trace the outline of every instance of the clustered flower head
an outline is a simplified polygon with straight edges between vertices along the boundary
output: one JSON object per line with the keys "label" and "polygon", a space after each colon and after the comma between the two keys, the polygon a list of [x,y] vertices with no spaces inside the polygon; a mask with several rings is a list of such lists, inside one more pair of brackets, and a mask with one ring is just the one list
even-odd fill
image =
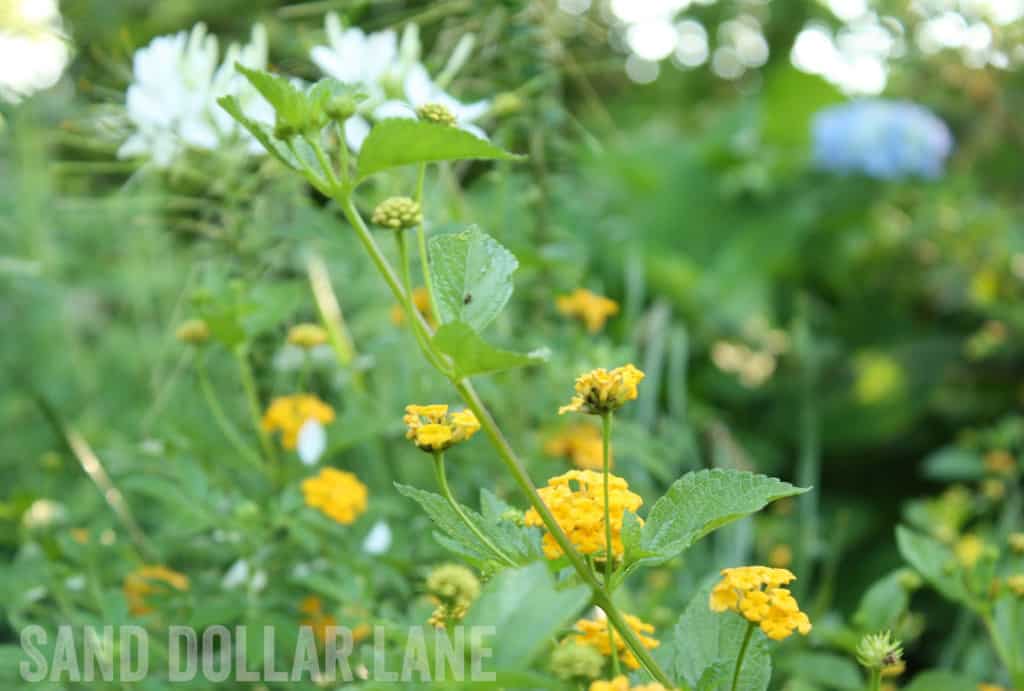
{"label": "clustered flower head", "polygon": [[556,647],[552,653],[550,661],[550,668],[557,678],[570,682],[576,682],[595,679],[602,673],[605,662],[604,656],[592,646],[580,644],[572,641],[568,641]]}
{"label": "clustered flower head", "polygon": [[153,565],[143,567],[127,575],[123,583],[123,591],[131,613],[137,615],[143,615],[154,611],[147,601],[148,596],[167,594],[170,590],[185,591],[189,589],[189,580],[186,575],[161,565]]}
{"label": "clustered flower head", "polygon": [[601,680],[592,682],[588,691],[667,691],[662,684],[655,682],[635,686],[631,686],[627,677],[621,675],[609,681],[605,681]]}
{"label": "clustered flower head", "polygon": [[578,288],[569,294],[558,296],[556,300],[556,307],[559,312],[566,316],[579,318],[585,323],[590,333],[597,333],[602,329],[609,318],[619,312],[619,305],[616,301],[583,288]]}
{"label": "clustered flower head", "polygon": [[307,422],[312,421],[323,424],[331,423],[335,417],[334,409],[314,395],[308,394],[297,394],[275,398],[265,412],[261,422],[262,428],[268,432],[280,432],[282,446],[287,449],[296,449],[298,442],[299,432]]}
{"label": "clustered flower head", "polygon": [[[603,618],[595,620],[583,619],[576,621],[574,638],[577,643],[593,647],[605,657],[611,657],[611,643],[607,619]],[[661,644],[658,640],[648,635],[654,633],[654,626],[649,624],[630,614],[623,614],[627,624],[636,635],[643,647],[649,650],[656,648]],[[639,669],[640,665],[637,659],[618,632],[612,626],[612,632],[619,657],[623,664],[633,670]]]}
{"label": "clustered flower head", "polygon": [[989,452],[985,455],[984,462],[985,470],[989,473],[996,475],[1012,476],[1016,470],[1017,466],[1016,459],[1007,450],[997,449]]}
{"label": "clustered flower head", "polygon": [[304,616],[299,625],[310,627],[316,640],[322,644],[327,638],[328,628],[337,626],[337,620],[333,615],[324,611],[321,599],[316,596],[307,596],[300,604],[299,610]]}
{"label": "clustered flower head", "polygon": [[734,611],[739,613],[752,623],[757,623],[765,634],[774,640],[783,640],[797,630],[804,636],[813,628],[808,616],[800,610],[797,602],[788,589],[783,587],[797,578],[790,571],[762,566],[747,566],[722,570],[723,580],[714,587],[710,596],[710,607],[714,612]]}
{"label": "clustered flower head", "polygon": [[[590,424],[580,424],[568,427],[555,436],[547,440],[544,445],[544,451],[548,456],[568,458],[578,469],[595,470],[603,470],[603,444],[600,430]],[[611,466],[611,450],[609,450],[609,462]]]}
{"label": "clustered flower head", "polygon": [[859,643],[856,650],[856,656],[861,665],[869,669],[888,670],[893,670],[901,667],[903,661],[902,657],[903,653],[900,641],[896,640],[889,631],[865,635]]}
{"label": "clustered flower head", "polygon": [[368,497],[368,489],[354,474],[333,468],[323,468],[318,475],[304,480],[301,487],[306,505],[319,510],[329,517],[341,524],[350,525],[367,509]]}
{"label": "clustered flower head", "polygon": [[199,345],[204,343],[209,339],[210,333],[208,324],[203,319],[189,319],[179,325],[175,333],[177,340],[181,342],[193,345]]}
{"label": "clustered flower head", "polygon": [[644,373],[631,364],[609,370],[599,368],[581,375],[577,379],[575,385],[575,394],[569,404],[559,409],[559,415],[568,412],[582,412],[587,414],[602,415],[615,410],[629,401],[635,400],[638,396],[638,384],[645,377]]}
{"label": "clustered flower head", "polygon": [[459,564],[444,564],[434,569],[428,576],[426,582],[426,589],[432,600],[437,603],[437,607],[430,618],[429,623],[439,628],[461,620],[480,593],[480,581],[471,570]]}
{"label": "clustered flower head", "polygon": [[[539,489],[538,494],[575,547],[583,554],[606,556],[607,552],[603,487],[603,473],[587,470],[574,470],[549,479],[547,486]],[[612,536],[612,554],[616,557],[621,557],[624,551],[621,537],[623,518],[626,511],[635,512],[643,503],[642,498],[629,490],[628,482],[620,477],[608,474],[609,493],[608,510]],[[544,554],[550,559],[560,558],[564,552],[550,533],[545,533],[543,541]],[[530,508],[524,516],[524,525],[540,527],[544,524],[535,509]]]}
{"label": "clustered flower head", "polygon": [[837,173],[856,172],[884,180],[916,176],[934,179],[943,173],[945,161],[953,149],[953,138],[947,125],[929,110],[914,103],[877,99],[866,99],[826,108],[816,116],[813,124],[814,158],[818,167]]}
{"label": "clustered flower head", "polygon": [[308,350],[327,342],[328,336],[326,329],[318,324],[308,323],[302,323],[294,326],[289,330],[287,338],[288,343]]}
{"label": "clustered flower head", "polygon": [[447,126],[454,126],[456,122],[455,115],[444,105],[440,103],[427,103],[416,108],[417,117],[421,120]]}
{"label": "clustered flower head", "polygon": [[411,198],[402,196],[394,196],[386,199],[378,204],[373,211],[371,219],[374,224],[396,231],[415,227],[422,222],[422,213],[420,204]]}
{"label": "clustered flower head", "polygon": [[403,420],[407,427],[406,437],[414,442],[418,448],[427,452],[436,453],[444,451],[455,444],[468,440],[480,429],[480,424],[473,412],[468,410],[450,412],[447,404],[434,404],[430,405],[408,405]]}
{"label": "clustered flower head", "polygon": [[[430,298],[428,290],[422,286],[418,286],[412,290],[411,295],[413,306],[429,324],[433,325],[433,318],[430,312]],[[389,316],[391,321],[394,325],[399,326],[405,322],[406,316],[406,311],[402,304],[396,302],[391,308]]]}

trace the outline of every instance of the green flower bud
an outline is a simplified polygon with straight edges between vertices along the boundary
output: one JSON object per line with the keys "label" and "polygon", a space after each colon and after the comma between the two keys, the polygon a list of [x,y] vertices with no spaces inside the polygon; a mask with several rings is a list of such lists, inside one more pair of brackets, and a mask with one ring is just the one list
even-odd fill
{"label": "green flower bud", "polygon": [[209,339],[210,333],[209,327],[205,321],[201,319],[191,319],[182,323],[176,330],[176,338],[181,342],[193,345],[200,345],[204,343]]}
{"label": "green flower bud", "polygon": [[421,207],[416,201],[408,197],[391,197],[381,202],[374,210],[371,219],[374,224],[394,230],[401,230],[414,227],[422,222]]}
{"label": "green flower bud", "polygon": [[901,665],[903,652],[900,641],[894,639],[890,631],[875,634],[868,634],[862,638],[856,650],[857,658],[861,665],[869,669],[880,669],[891,668]]}
{"label": "green flower bud", "polygon": [[504,92],[497,95],[494,100],[492,107],[492,113],[497,117],[502,117],[515,114],[521,111],[524,106],[523,100],[520,96],[513,92]]}
{"label": "green flower bud", "polygon": [[898,580],[900,585],[907,591],[914,591],[918,589],[922,586],[922,580],[919,574],[915,571],[908,568],[899,570]]}
{"label": "green flower bud", "polygon": [[555,648],[550,659],[550,668],[556,677],[567,682],[588,682],[601,676],[604,665],[604,657],[598,650],[591,646],[574,643],[565,643]]}
{"label": "green flower bud", "polygon": [[356,113],[359,99],[349,94],[332,97],[324,106],[324,111],[329,118],[336,121],[344,121],[351,117]]}
{"label": "green flower bud", "polygon": [[448,126],[453,126],[456,121],[454,114],[444,105],[437,103],[431,103],[420,106],[415,110],[420,120]]}
{"label": "green flower bud", "polygon": [[455,608],[466,608],[478,597],[480,590],[480,583],[475,574],[468,568],[458,564],[444,564],[434,569],[429,575],[426,581],[426,591],[442,604]]}

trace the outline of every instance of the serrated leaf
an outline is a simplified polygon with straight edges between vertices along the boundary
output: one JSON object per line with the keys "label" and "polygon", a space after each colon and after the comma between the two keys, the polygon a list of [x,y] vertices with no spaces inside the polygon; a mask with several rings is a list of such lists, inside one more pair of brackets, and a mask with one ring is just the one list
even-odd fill
{"label": "serrated leaf", "polygon": [[714,530],[760,510],[773,501],[810,491],[770,477],[737,470],[715,469],[689,473],[675,482],[664,496],[655,503],[642,530],[640,550],[664,560],[677,555]]}
{"label": "serrated leaf", "polygon": [[314,106],[308,96],[288,79],[263,70],[251,69],[236,63],[236,70],[241,73],[274,109],[277,122],[298,130],[305,129]]}
{"label": "serrated leaf", "polygon": [[470,133],[455,127],[409,119],[385,119],[375,125],[361,147],[357,164],[358,178],[363,179],[378,172],[392,168],[416,163],[470,159],[514,160],[522,157],[510,153]]}
{"label": "serrated leaf", "polygon": [[520,353],[496,348],[485,342],[467,323],[457,321],[441,326],[433,336],[432,343],[441,352],[452,359],[455,376],[459,378],[502,371],[544,362],[547,358],[547,351],[534,351],[530,353]]}
{"label": "serrated leaf", "polygon": [[[715,613],[709,608],[709,595],[713,584],[709,582],[697,592],[682,614],[674,630],[672,642],[676,676],[690,686],[699,688],[703,691],[724,691],[729,688],[736,659],[749,623],[742,617],[731,612]],[[764,635],[759,631],[754,631],[741,669],[738,689],[745,691],[765,691],[771,677],[771,660]],[[724,675],[720,674],[722,667],[730,671]]]}
{"label": "serrated leaf", "polygon": [[523,568],[506,570],[498,574],[487,584],[478,600],[473,604],[464,622],[467,627],[480,626],[493,626],[496,634],[493,644],[495,669],[519,669],[525,667],[562,627],[575,618],[590,598],[590,589],[584,585],[558,590],[545,562],[536,562]]}
{"label": "serrated leaf", "polygon": [[274,138],[271,128],[267,125],[251,119],[245,115],[240,104],[234,96],[224,96],[216,100],[218,104],[234,119],[243,127],[263,146],[266,151],[288,167],[295,170],[299,169],[296,157],[282,144]]}
{"label": "serrated leaf", "polygon": [[912,531],[899,525],[896,530],[897,543],[900,553],[921,576],[942,595],[954,601],[970,605],[971,597],[960,575],[953,552],[939,541]]}
{"label": "serrated leaf", "polygon": [[493,238],[474,225],[461,232],[433,237],[430,242],[430,256],[438,309],[442,323],[462,321],[479,332],[495,319],[508,301],[513,291],[512,275],[518,266],[515,256]]}
{"label": "serrated leaf", "polygon": [[[467,556],[479,562],[489,561],[496,558],[465,525],[444,498],[437,494],[399,483],[394,484],[399,493],[417,502],[432,520],[442,534],[454,543]],[[468,517],[479,525],[482,518],[469,507],[462,507]],[[449,544],[443,545],[452,548]]]}

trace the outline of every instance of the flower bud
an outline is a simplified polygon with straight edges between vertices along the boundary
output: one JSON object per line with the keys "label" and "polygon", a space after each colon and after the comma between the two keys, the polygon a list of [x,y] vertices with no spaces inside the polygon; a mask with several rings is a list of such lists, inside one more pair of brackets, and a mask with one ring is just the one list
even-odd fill
{"label": "flower bud", "polygon": [[297,346],[308,350],[320,345],[326,343],[328,335],[326,330],[321,325],[310,323],[303,323],[294,326],[289,330],[287,339],[289,344]]}
{"label": "flower bud", "polygon": [[861,665],[869,669],[878,669],[897,668],[902,662],[902,649],[900,641],[894,639],[890,631],[886,631],[875,634],[869,634],[863,637],[857,647],[856,652],[857,658]]}
{"label": "flower bud", "polygon": [[390,197],[377,205],[372,214],[371,219],[374,224],[397,231],[414,227],[422,222],[422,214],[420,204],[408,197]]}
{"label": "flower bud", "polygon": [[207,323],[201,319],[191,319],[182,323],[176,330],[176,338],[181,342],[193,345],[200,345],[204,343],[209,339],[210,333]]}
{"label": "flower bud", "polygon": [[421,106],[416,109],[416,113],[420,120],[448,126],[452,126],[456,123],[456,118],[449,108],[442,104],[438,103],[430,103]]}
{"label": "flower bud", "polygon": [[594,647],[571,642],[557,646],[550,657],[550,668],[556,677],[567,682],[589,681],[595,679],[601,675],[604,665],[604,656]]}

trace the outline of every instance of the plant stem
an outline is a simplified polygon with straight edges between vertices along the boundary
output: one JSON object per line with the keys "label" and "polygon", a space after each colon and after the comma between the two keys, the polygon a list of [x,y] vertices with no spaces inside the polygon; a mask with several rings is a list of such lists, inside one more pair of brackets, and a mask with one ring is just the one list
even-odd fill
{"label": "plant stem", "polygon": [[[606,412],[601,415],[602,423],[603,480],[604,521],[605,527],[605,571],[604,586],[611,593],[614,556],[610,515],[609,483],[610,469],[610,446],[612,422],[612,412]],[[618,649],[612,628],[609,624],[608,629],[613,670],[613,675],[617,677],[620,673]]]}
{"label": "plant stem", "polygon": [[879,691],[881,682],[881,668],[872,668],[870,671],[870,677],[867,691]]}
{"label": "plant stem", "polygon": [[429,263],[425,231],[425,216],[423,206],[423,196],[426,168],[426,163],[419,164],[416,192],[416,202],[420,206],[421,220],[417,228],[417,239],[424,284],[428,294],[429,312],[436,323],[440,323],[433,283]]}
{"label": "plant stem", "polygon": [[430,336],[416,319],[418,311],[412,299],[412,292],[410,266],[406,235],[406,231],[400,229],[396,234],[404,292],[406,297],[401,303],[405,311],[407,320],[421,350],[424,355],[433,366],[443,372],[447,372],[447,367],[441,360],[430,345]]}
{"label": "plant stem", "polygon": [[241,434],[225,413],[213,387],[209,379],[204,357],[200,354],[196,359],[196,370],[199,386],[209,409],[216,423],[228,441],[242,457],[263,470],[263,462],[258,453],[245,442]]}
{"label": "plant stem", "polygon": [[737,688],[742,666],[755,626],[754,622],[749,622],[740,648],[738,653],[731,687],[731,691],[736,691]]}
{"label": "plant stem", "polygon": [[[570,541],[538,494],[525,469],[470,382],[464,379],[458,379],[445,372],[467,406],[476,416],[484,432],[531,505],[535,509],[551,536],[559,545],[581,580],[591,588],[593,602],[603,610],[643,668],[657,681],[667,688],[687,689],[685,685],[672,682],[628,625],[602,584]],[[343,212],[397,301],[404,304],[410,299],[402,288],[394,271],[374,240],[353,202],[350,194],[341,194],[338,200]],[[415,309],[413,316],[425,333],[430,334],[430,327]]]}
{"label": "plant stem", "polygon": [[307,263],[307,271],[319,315],[327,330],[331,345],[340,364],[351,369],[351,376],[354,387],[361,393],[366,392],[361,372],[352,366],[357,354],[353,340],[347,326],[339,303],[330,282],[326,266],[320,256],[314,254],[309,256]]}
{"label": "plant stem", "polygon": [[449,504],[469,530],[494,554],[508,565],[513,567],[517,566],[516,562],[509,557],[489,539],[465,513],[462,507],[452,494],[447,479],[443,452],[433,452],[436,479],[443,495]]}
{"label": "plant stem", "polygon": [[251,364],[244,346],[235,349],[235,354],[238,361],[241,381],[246,397],[252,422],[257,434],[267,461],[275,471],[278,465],[278,459],[271,439],[261,423],[261,408]]}

